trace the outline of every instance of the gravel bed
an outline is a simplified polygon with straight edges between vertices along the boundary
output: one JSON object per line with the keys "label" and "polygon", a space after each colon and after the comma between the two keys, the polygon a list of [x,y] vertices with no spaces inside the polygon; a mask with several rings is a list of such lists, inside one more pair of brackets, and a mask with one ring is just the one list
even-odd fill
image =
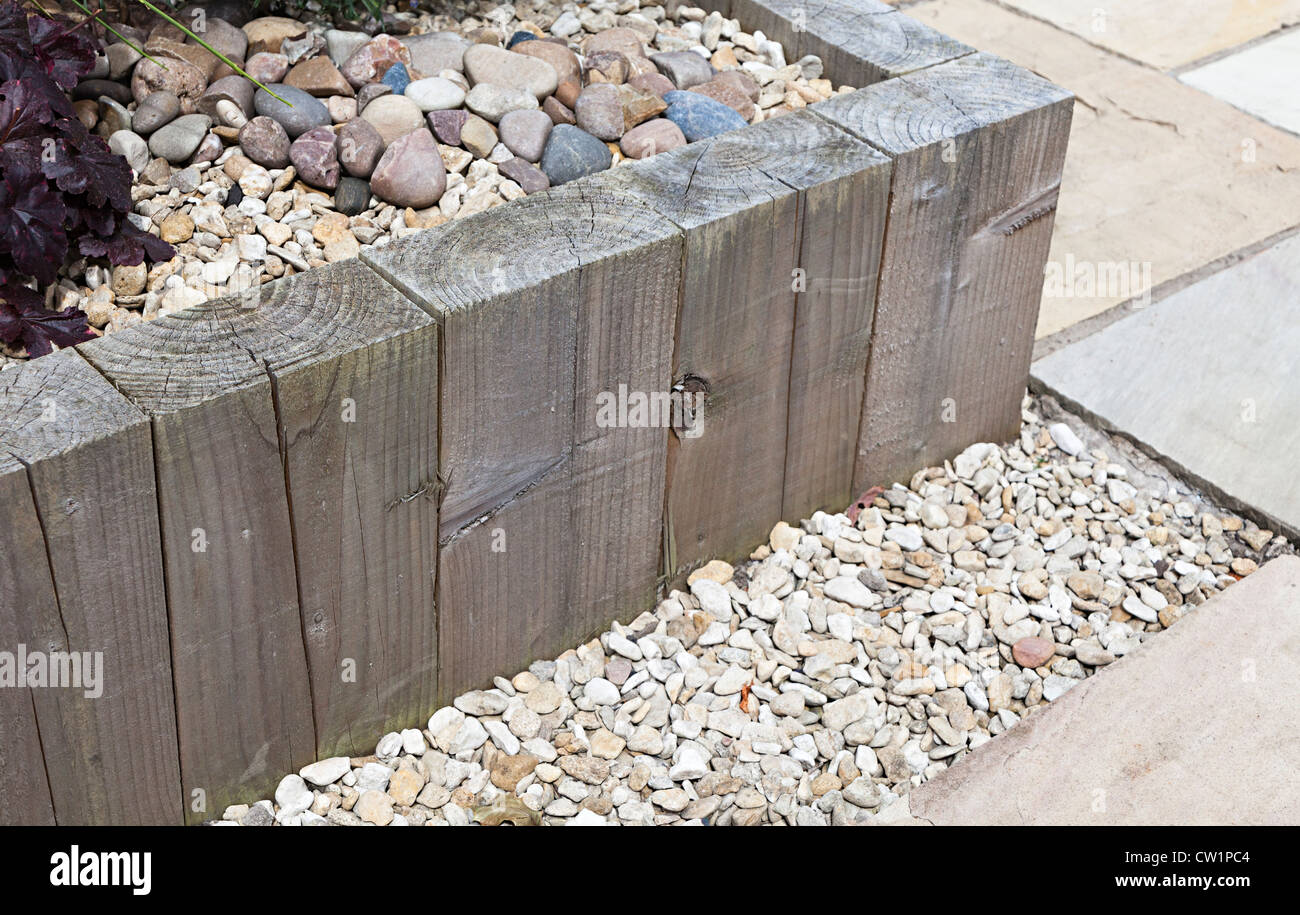
{"label": "gravel bed", "polygon": [[[383,245],[408,233],[479,212],[547,187],[750,123],[789,113],[851,87],[832,87],[815,55],[789,62],[781,45],[731,19],[683,4],[668,15],[661,0],[596,0],[582,4],[524,0],[513,4],[471,0],[435,13],[389,10],[383,32],[373,35],[280,16],[240,21],[237,3],[222,0],[206,8],[205,39],[293,105],[290,109],[242,79],[170,25],[147,19],[150,28],[120,28],[167,66],[165,70],[112,38],[96,71],[73,92],[78,116],[136,169],[134,222],[177,247],[171,261],[126,268],[83,257],[70,262],[47,296],[51,308],[81,307],[93,328],[106,333],[317,266],[355,257],[362,245]],[[0,348],[0,365],[24,354]]]}
{"label": "gravel bed", "polygon": [[1008,447],[975,443],[949,464],[921,471],[908,483],[870,494],[844,514],[816,513],[796,526],[778,523],[765,544],[738,568],[716,560],[691,574],[688,592],[673,591],[654,609],[592,641],[434,711],[424,728],[379,736],[373,757],[324,759],[282,779],[273,798],[226,809],[220,825],[617,825],[797,825],[870,823],[894,801],[1122,656],[1273,556],[1293,549],[1281,536],[1214,508],[1129,447],[1061,413],[1052,401],[1026,399],[1020,440]]}

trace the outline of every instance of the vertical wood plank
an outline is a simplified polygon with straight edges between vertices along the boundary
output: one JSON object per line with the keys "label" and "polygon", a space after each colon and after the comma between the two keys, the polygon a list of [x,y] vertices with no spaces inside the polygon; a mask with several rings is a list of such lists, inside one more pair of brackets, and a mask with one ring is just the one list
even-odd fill
{"label": "vertical wood plank", "polygon": [[441,694],[444,701],[498,673],[511,674],[539,657],[551,657],[612,618],[639,613],[655,590],[667,435],[666,428],[603,428],[594,421],[597,397],[622,385],[632,390],[666,391],[670,384],[672,329],[680,283],[681,237],[672,225],[629,194],[612,192],[599,181],[583,181],[435,229],[364,254],[389,279],[439,319],[443,337],[441,468],[449,485],[442,509],[439,577]]}
{"label": "vertical wood plank", "polygon": [[[309,660],[298,578],[300,573],[322,582],[364,580],[362,553],[325,549],[346,536],[340,528],[304,530],[305,553],[296,556],[290,509],[294,481],[309,501],[318,491],[315,477],[300,469],[316,444],[303,430],[310,417],[341,418],[338,404],[312,401],[313,393],[328,398],[330,363],[380,340],[429,327],[428,319],[357,262],[318,270],[238,296],[218,300],[85,345],[83,354],[152,418],[175,658],[182,774],[188,799],[199,789],[205,794],[205,810],[186,809],[191,821],[220,814],[225,805],[267,794],[285,771],[293,771],[318,756],[316,715],[333,722],[320,702],[336,698],[334,692],[313,702],[307,663],[314,661],[318,674],[337,663],[333,653]],[[357,593],[324,586],[332,603],[311,609],[315,634],[344,616],[351,621],[340,627],[359,655],[372,614],[389,612],[370,605],[344,606]],[[335,493],[349,496],[370,525],[381,497],[348,480]],[[414,627],[425,627],[433,607],[413,604],[400,611],[418,614]],[[357,452],[320,445],[339,468]],[[367,485],[385,477],[376,467],[357,468],[358,478],[374,473]],[[399,571],[409,560],[404,557],[378,575]],[[394,478],[391,499],[407,494]],[[429,650],[421,643],[406,649],[419,656]],[[290,434],[297,449],[289,460]]]}
{"label": "vertical wood plank", "polygon": [[906,479],[919,468],[946,460],[974,441],[1007,441],[1017,432],[1071,114],[1071,94],[1013,65],[982,52],[815,105],[812,109],[888,153],[893,159],[892,190],[855,476],[855,490]]}
{"label": "vertical wood plank", "polygon": [[670,440],[668,459],[666,579],[675,580],[712,557],[744,555],[766,536],[764,526],[780,515],[783,487],[791,339],[795,305],[793,274],[799,247],[798,193],[764,170],[777,134],[761,124],[620,167],[610,178],[638,195],[684,230],[686,243],[681,309],[677,324],[673,374],[675,384],[690,379],[705,390],[699,434]]}
{"label": "vertical wood plank", "polygon": [[806,111],[774,121],[774,129],[790,132],[788,152],[773,158],[767,171],[801,192],[801,242],[798,265],[802,272],[792,340],[782,518],[793,520],[810,516],[815,510],[841,511],[853,499],[852,482],[892,168],[887,157],[837,128],[816,124],[817,118]]}
{"label": "vertical wood plank", "polygon": [[[413,725],[435,708],[437,644],[435,598],[439,487],[437,457],[438,346],[436,325],[431,321],[419,328],[354,350],[273,370],[292,506],[298,573],[317,731],[317,755],[369,755],[378,735]],[[397,294],[372,275],[365,287],[353,290],[391,302]]]}
{"label": "vertical wood plank", "polygon": [[[8,653],[16,666],[20,646],[29,644],[38,615],[46,617],[57,604],[45,546],[25,467],[0,450],[0,650]],[[55,812],[43,755],[33,690],[16,686],[16,679],[0,688],[0,777],[8,787],[0,808],[0,825],[55,825]],[[10,668],[6,676],[17,677],[17,668]],[[39,642],[29,646],[38,650]]]}
{"label": "vertical wood plank", "polygon": [[696,379],[706,387],[701,434],[671,441],[666,515],[670,533],[665,577],[675,581],[709,558],[745,556],[783,515],[848,499],[852,454],[842,443],[829,455],[805,440],[827,435],[826,424],[848,418],[848,438],[855,439],[871,314],[888,162],[864,143],[801,112],[619,168],[608,180],[621,182],[685,229],[687,242],[685,276],[673,380]]}
{"label": "vertical wood plank", "polygon": [[[5,602],[29,651],[100,654],[102,681],[92,690],[50,687],[31,690],[55,815],[60,824],[174,824],[180,820],[180,784],[168,633],[149,422],[74,351],[65,351],[0,374],[0,451],[25,465],[31,491],[6,511],[30,516],[13,520],[21,548],[2,556]],[[33,555],[39,530],[43,555]],[[53,594],[43,588],[42,581],[53,583]]]}

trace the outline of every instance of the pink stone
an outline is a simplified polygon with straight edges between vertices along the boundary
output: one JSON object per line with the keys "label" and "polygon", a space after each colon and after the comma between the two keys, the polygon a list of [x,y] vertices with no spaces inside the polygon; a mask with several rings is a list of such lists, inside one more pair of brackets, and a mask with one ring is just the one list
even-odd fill
{"label": "pink stone", "polygon": [[687,144],[685,137],[677,125],[664,118],[656,118],[645,122],[629,130],[622,138],[619,144],[621,152],[628,158],[641,159]]}
{"label": "pink stone", "polygon": [[372,192],[382,200],[394,205],[422,209],[433,205],[438,202],[446,188],[446,170],[434,137],[427,129],[421,128],[398,138],[388,147],[375,168],[370,180]]}
{"label": "pink stone", "polygon": [[336,135],[331,127],[321,126],[305,132],[292,143],[289,153],[291,161],[301,178],[312,186],[332,191],[337,186],[340,169],[337,153]]}
{"label": "pink stone", "polygon": [[1055,646],[1053,642],[1039,637],[1030,636],[1019,640],[1012,646],[1012,655],[1017,664],[1025,668],[1038,668],[1047,662],[1055,653]]}

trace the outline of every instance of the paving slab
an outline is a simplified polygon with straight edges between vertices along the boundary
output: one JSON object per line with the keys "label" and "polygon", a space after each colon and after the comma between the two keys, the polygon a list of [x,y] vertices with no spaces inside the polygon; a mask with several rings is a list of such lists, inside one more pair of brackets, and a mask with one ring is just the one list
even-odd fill
{"label": "paving slab", "polygon": [[1300,234],[1251,256],[1032,364],[1034,380],[1101,423],[1131,437],[1227,498],[1230,507],[1248,506],[1267,516],[1284,531],[1300,532],[1300,283]]}
{"label": "paving slab", "polygon": [[1180,80],[1202,90],[1270,123],[1300,135],[1300,30],[1295,30],[1181,74]]}
{"label": "paving slab", "polygon": [[1056,272],[1080,280],[1046,285],[1036,334],[1044,337],[1106,310],[1148,287],[1171,281],[1300,223],[1300,139],[1153,69],[1113,55],[1068,32],[984,0],[935,0],[905,8],[907,14],[975,47],[1003,56],[1073,91],[1077,98],[1049,260]]}
{"label": "paving slab", "polygon": [[1296,675],[1300,659],[1300,557],[1280,557],[1210,600],[1124,658],[1090,678],[908,795],[909,805],[886,820],[902,824],[967,825],[1294,825],[1300,823],[1300,781],[1294,777],[1294,757],[1300,746],[1300,716],[1295,715]]}
{"label": "paving slab", "polygon": [[1187,64],[1300,22],[1300,0],[1196,0],[1126,0],[1120,3],[1102,4],[1094,0],[1002,0],[1003,4],[1049,22],[1094,44],[1163,70]]}

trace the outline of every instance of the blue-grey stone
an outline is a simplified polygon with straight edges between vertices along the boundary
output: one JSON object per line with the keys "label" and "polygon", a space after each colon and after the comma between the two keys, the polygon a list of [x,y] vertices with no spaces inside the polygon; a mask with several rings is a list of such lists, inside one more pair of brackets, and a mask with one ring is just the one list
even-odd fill
{"label": "blue-grey stone", "polygon": [[554,187],[582,177],[608,169],[612,163],[612,154],[604,142],[575,126],[560,124],[552,129],[546,143],[540,166]]}
{"label": "blue-grey stone", "polygon": [[399,62],[390,66],[383,76],[381,82],[391,88],[393,94],[402,95],[411,81],[410,76],[405,65]]}
{"label": "blue-grey stone", "polygon": [[707,96],[694,92],[677,90],[665,93],[663,97],[669,106],[663,115],[679,127],[689,143],[735,129],[747,126],[747,121],[732,108]]}
{"label": "blue-grey stone", "polygon": [[283,126],[290,138],[295,138],[315,127],[331,125],[331,118],[326,105],[303,90],[284,84],[273,84],[267,87],[280,97],[281,101],[264,89],[259,89],[254,98],[254,106],[257,114],[270,118]]}
{"label": "blue-grey stone", "polygon": [[524,41],[537,40],[535,35],[530,32],[521,30],[513,33],[510,37],[506,45],[507,49],[513,48],[516,45]]}

